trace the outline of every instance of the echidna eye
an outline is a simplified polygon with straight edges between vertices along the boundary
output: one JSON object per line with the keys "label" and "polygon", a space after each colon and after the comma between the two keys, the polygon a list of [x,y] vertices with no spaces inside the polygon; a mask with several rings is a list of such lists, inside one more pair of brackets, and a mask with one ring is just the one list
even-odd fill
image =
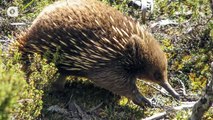
{"label": "echidna eye", "polygon": [[162,75],[158,72],[155,72],[154,75],[155,80],[161,80],[162,79]]}

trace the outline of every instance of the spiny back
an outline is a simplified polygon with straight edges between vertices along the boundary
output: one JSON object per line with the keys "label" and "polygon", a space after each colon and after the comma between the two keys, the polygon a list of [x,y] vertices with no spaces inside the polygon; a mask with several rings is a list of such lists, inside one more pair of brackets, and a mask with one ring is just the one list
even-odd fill
{"label": "spiny back", "polygon": [[53,54],[59,47],[64,62],[60,63],[61,67],[67,70],[86,70],[94,66],[99,67],[113,60],[122,59],[125,55],[129,59],[129,63],[132,62],[132,56],[125,53],[126,45],[129,41],[131,36],[135,34],[139,36],[146,41],[149,40],[150,34],[146,32],[134,21],[130,18],[125,16],[121,13],[113,8],[98,1],[94,0],[67,0],[58,2],[45,8],[39,15],[32,24],[32,25],[23,36],[18,38],[19,48],[24,54],[33,53],[37,52],[43,54],[48,51],[51,51]]}

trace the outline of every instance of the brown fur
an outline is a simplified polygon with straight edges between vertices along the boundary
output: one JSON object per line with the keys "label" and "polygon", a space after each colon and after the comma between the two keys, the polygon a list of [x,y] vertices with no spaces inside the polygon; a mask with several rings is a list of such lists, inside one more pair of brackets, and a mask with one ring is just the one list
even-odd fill
{"label": "brown fur", "polygon": [[[62,57],[62,61],[56,64],[59,70],[60,76],[55,85],[62,88],[65,81],[61,79],[68,75],[72,75],[88,77],[90,79],[97,85],[113,92],[117,94],[125,96],[133,100],[137,105],[142,105],[142,101],[149,105],[152,105],[147,99],[140,94],[135,84],[136,78],[146,79],[164,86],[162,84],[167,83],[167,60],[157,41],[153,38],[151,34],[142,29],[138,23],[134,21],[129,17],[125,16],[121,13],[113,8],[98,1],[94,0],[64,0],[66,1],[56,3],[45,8],[35,20],[32,25],[23,36],[21,36],[17,39],[19,50],[23,53],[23,57],[33,53],[39,53],[42,55],[49,50],[54,54],[59,46],[59,52]],[[169,88],[171,93],[175,91],[171,88]],[[179,94],[173,93],[176,98]],[[51,55],[46,59],[51,60]]]}

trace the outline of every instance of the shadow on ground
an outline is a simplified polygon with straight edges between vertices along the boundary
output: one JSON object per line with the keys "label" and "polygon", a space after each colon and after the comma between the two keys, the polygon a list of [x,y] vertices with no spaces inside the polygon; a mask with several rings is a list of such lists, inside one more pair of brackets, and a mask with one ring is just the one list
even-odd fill
{"label": "shadow on ground", "polygon": [[43,98],[43,109],[40,118],[43,120],[60,120],[90,120],[97,119],[105,120],[114,119],[128,119],[130,120],[137,119],[136,116],[141,118],[142,116],[143,118],[143,110],[142,110],[131,103],[127,103],[127,104],[123,106],[119,105],[119,103],[120,97],[104,89],[99,88],[95,86],[89,81],[76,80],[74,81],[70,81],[66,84],[65,89],[63,92],[45,92]]}

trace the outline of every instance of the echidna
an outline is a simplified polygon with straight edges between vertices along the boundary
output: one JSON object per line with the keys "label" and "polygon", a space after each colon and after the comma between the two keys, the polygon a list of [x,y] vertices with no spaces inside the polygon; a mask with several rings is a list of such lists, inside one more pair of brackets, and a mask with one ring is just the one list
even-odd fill
{"label": "echidna", "polygon": [[[48,51],[53,54],[57,51],[62,58],[62,60],[56,64],[60,75],[56,83],[59,87],[63,87],[65,82],[64,79],[67,75],[72,75],[86,77],[93,81],[98,86],[106,89],[116,94],[125,96],[138,105],[143,106],[144,104],[151,105],[151,102],[144,97],[139,91],[136,86],[136,79],[139,78],[151,81],[160,85],[166,89],[173,97],[179,99],[179,95],[175,91],[170,85],[167,80],[167,59],[159,44],[152,35],[139,26],[140,25],[131,18],[124,15],[113,8],[97,0],[66,0],[57,2],[47,7],[39,14],[25,34],[21,36],[17,39],[19,51],[25,56],[29,54],[38,53],[43,55]],[[51,60],[51,55],[46,59]]]}

